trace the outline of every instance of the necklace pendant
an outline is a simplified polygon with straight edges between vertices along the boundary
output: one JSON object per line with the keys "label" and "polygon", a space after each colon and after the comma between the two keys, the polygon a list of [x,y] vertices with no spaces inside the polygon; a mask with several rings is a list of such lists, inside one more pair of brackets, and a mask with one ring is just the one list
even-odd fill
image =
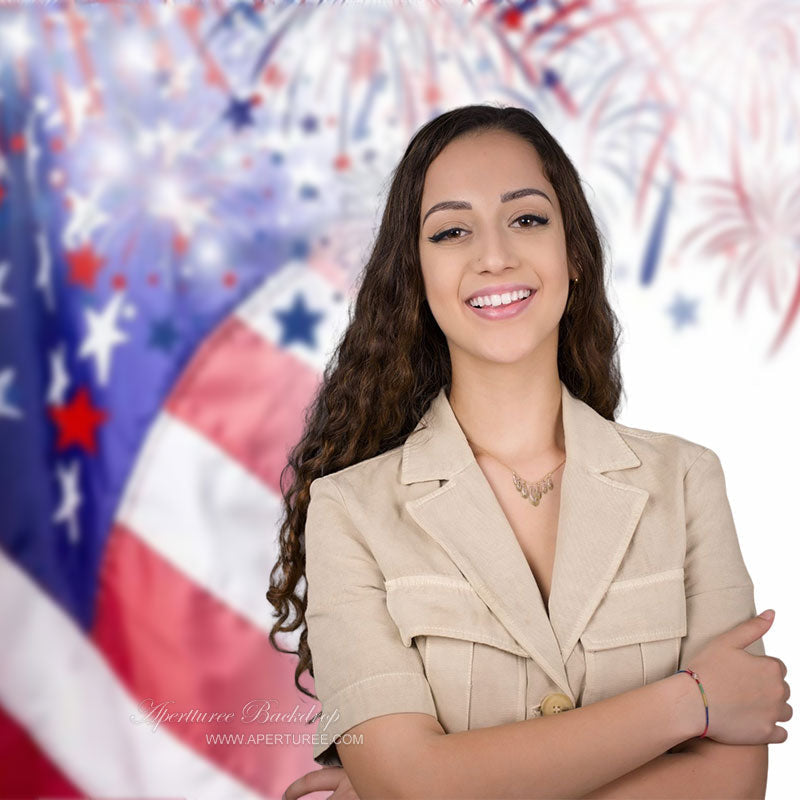
{"label": "necklace pendant", "polygon": [[533,506],[538,506],[544,494],[554,489],[554,485],[552,477],[552,473],[548,473],[544,478],[532,484],[519,476],[517,472],[512,469],[513,482],[515,487],[524,499],[528,499]]}

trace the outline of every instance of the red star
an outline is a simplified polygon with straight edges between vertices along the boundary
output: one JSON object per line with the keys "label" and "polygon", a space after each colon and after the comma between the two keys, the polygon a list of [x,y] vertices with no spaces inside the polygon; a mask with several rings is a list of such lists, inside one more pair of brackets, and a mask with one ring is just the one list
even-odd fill
{"label": "red star", "polygon": [[58,427],[58,441],[56,446],[58,451],[62,451],[72,444],[80,445],[87,453],[96,454],[96,442],[95,438],[96,428],[108,419],[107,411],[92,406],[87,387],[80,387],[73,396],[72,400],[66,405],[50,408],[50,417]]}
{"label": "red star", "polygon": [[516,8],[511,8],[501,15],[501,21],[507,29],[516,30],[520,29],[523,18],[522,12]]}
{"label": "red star", "polygon": [[25,138],[23,134],[16,134],[11,137],[10,142],[10,148],[12,152],[21,152],[25,147]]}
{"label": "red star", "polygon": [[177,255],[182,255],[187,252],[189,243],[188,238],[179,232],[175,232],[172,241],[172,248]]}
{"label": "red star", "polygon": [[271,62],[264,72],[263,82],[267,85],[272,87],[279,88],[285,84],[287,80],[287,76],[283,72],[278,65]]}
{"label": "red star", "polygon": [[1,204],[4,199],[6,195],[6,194],[4,186],[0,182],[0,202]]}
{"label": "red star", "polygon": [[441,99],[441,95],[438,87],[434,85],[429,85],[425,90],[425,99],[428,104],[431,105],[438,103]]}
{"label": "red star", "polygon": [[69,281],[73,284],[79,284],[88,289],[94,288],[97,273],[105,265],[105,259],[96,255],[90,243],[77,250],[65,252],[69,267]]}
{"label": "red star", "polygon": [[345,170],[350,168],[351,164],[350,158],[345,152],[335,157],[334,162],[334,169],[339,172],[345,171]]}
{"label": "red star", "polygon": [[231,288],[236,285],[236,281],[237,282],[235,273],[229,271],[224,274],[222,281],[226,287]]}

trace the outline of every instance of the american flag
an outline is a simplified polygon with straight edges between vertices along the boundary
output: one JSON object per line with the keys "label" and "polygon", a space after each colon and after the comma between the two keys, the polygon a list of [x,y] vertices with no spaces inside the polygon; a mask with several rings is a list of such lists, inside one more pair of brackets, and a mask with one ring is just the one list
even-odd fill
{"label": "american flag", "polygon": [[[198,111],[197,90],[180,92],[188,57],[155,24],[146,5],[96,12],[70,4],[43,12],[15,10],[0,16],[0,602],[0,797],[278,797],[293,779],[313,768],[310,720],[320,707],[294,687],[295,657],[278,653],[267,640],[273,613],[265,597],[282,510],[279,478],[310,401],[346,309],[343,283],[331,261],[289,231],[279,231],[268,200],[283,168],[281,148],[254,147],[241,129],[254,126],[256,103],[220,98],[221,71],[206,48],[199,47],[204,90],[218,97]],[[105,24],[122,25],[132,14],[159,54],[159,70],[149,76],[162,105],[135,109],[136,92],[110,83],[113,69],[96,64]],[[197,43],[198,11],[172,18],[187,47]]]}

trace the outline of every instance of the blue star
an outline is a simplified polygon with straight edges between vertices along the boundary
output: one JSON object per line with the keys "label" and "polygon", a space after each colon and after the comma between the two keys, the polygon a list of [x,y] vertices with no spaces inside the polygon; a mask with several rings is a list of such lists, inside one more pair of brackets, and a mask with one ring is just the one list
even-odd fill
{"label": "blue star", "polygon": [[680,293],[674,299],[672,304],[667,310],[674,320],[676,329],[680,328],[684,325],[692,323],[693,324],[697,323],[696,313],[699,300],[690,300],[681,296]]}
{"label": "blue star", "polygon": [[560,82],[558,73],[556,71],[549,68],[545,68],[543,72],[544,83],[545,87],[551,89],[559,85],[559,81]]}
{"label": "blue star", "polygon": [[316,347],[312,326],[316,325],[323,317],[323,313],[310,311],[306,306],[302,295],[298,292],[295,297],[293,306],[289,309],[276,311],[275,316],[283,327],[281,339],[278,345],[285,346],[296,340],[306,343],[312,349]]}
{"label": "blue star", "polygon": [[304,260],[309,257],[310,249],[308,241],[301,239],[291,241],[290,248],[290,255],[291,259]]}
{"label": "blue star", "polygon": [[149,346],[160,349],[165,352],[170,352],[178,337],[177,332],[172,321],[167,317],[153,322],[150,329]]}
{"label": "blue star", "polygon": [[254,121],[252,115],[252,106],[253,104],[251,99],[244,100],[240,100],[236,98],[231,98],[230,104],[223,117],[230,120],[236,130],[238,130],[248,125],[253,125]]}
{"label": "blue star", "polygon": [[312,133],[318,130],[319,126],[318,118],[312,114],[306,114],[301,121],[301,128],[306,133]]}

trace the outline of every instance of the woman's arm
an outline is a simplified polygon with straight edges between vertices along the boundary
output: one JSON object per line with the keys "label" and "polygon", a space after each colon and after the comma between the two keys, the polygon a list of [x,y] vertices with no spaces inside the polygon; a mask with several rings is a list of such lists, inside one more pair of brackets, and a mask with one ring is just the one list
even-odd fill
{"label": "woman's arm", "polygon": [[348,731],[356,740],[337,745],[337,751],[360,800],[380,798],[554,798],[581,797],[660,757],[671,747],[702,732],[704,725],[703,706],[695,685],[683,675],[673,675],[647,685],[564,713],[513,723],[443,735],[435,719],[419,714],[391,714],[367,720]]}
{"label": "woman's arm", "polygon": [[583,796],[582,800],[608,800],[626,798],[651,799],[698,798],[702,800],[716,798],[727,800],[764,800],[766,794],[768,751],[767,744],[749,746],[724,744],[708,739],[692,739],[677,751],[659,756],[647,764]]}

